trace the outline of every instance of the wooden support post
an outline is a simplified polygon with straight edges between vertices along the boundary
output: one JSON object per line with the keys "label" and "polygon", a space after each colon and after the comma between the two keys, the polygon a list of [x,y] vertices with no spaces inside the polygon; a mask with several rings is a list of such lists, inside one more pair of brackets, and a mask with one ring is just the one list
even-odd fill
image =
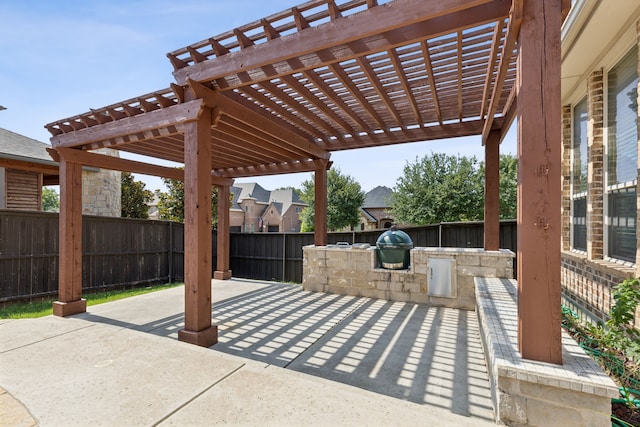
{"label": "wooden support post", "polygon": [[500,155],[499,149],[501,136],[501,131],[490,131],[485,146],[485,197],[484,220],[484,249],[488,251],[495,251],[499,250],[500,240],[499,181],[500,175],[499,171]]}
{"label": "wooden support post", "polygon": [[327,246],[327,170],[328,162],[323,161],[321,166],[316,169],[314,175],[315,183],[315,206],[314,229],[314,242],[315,246]]}
{"label": "wooden support post", "polygon": [[53,302],[53,314],[60,317],[86,312],[86,300],[81,298],[82,294],[82,165],[69,162],[62,156],[59,163],[60,179],[59,245],[59,266],[58,289],[58,301]]}
{"label": "wooden support post", "polygon": [[518,124],[518,258],[518,345],[523,358],[559,364],[562,364],[561,331],[560,283],[561,189],[561,166],[562,162],[560,92],[560,32],[562,20],[562,2],[558,0],[523,1],[523,18],[519,38],[519,52],[517,74]]}
{"label": "wooden support post", "polygon": [[214,279],[225,280],[230,279],[232,275],[230,268],[230,222],[229,218],[230,200],[230,185],[218,185],[218,204],[217,211],[218,219],[217,242],[217,267],[214,273]]}
{"label": "wooden support post", "polygon": [[211,199],[211,113],[204,110],[197,120],[185,123],[184,145],[185,179],[184,183],[185,193],[185,221],[184,225],[185,269],[185,328],[179,331],[179,340],[205,347],[209,347],[217,342],[218,335],[217,326],[212,326],[211,284],[212,280]]}

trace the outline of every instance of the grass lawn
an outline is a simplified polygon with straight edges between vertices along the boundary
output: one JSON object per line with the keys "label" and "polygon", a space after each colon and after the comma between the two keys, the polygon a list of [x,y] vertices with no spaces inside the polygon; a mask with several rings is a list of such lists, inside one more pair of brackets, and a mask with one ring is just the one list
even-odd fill
{"label": "grass lawn", "polygon": [[[15,319],[34,318],[46,316],[52,314],[52,304],[55,298],[29,303],[20,303],[12,304],[0,309],[0,319]],[[86,299],[88,306],[100,304],[121,299],[171,288],[184,285],[181,283],[172,283],[169,284],[123,290],[111,290],[107,291],[83,294],[82,297]]]}

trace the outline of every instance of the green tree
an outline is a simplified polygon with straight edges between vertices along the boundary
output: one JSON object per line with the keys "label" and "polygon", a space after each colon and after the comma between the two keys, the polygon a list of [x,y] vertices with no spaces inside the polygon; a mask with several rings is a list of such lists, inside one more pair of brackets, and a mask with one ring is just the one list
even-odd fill
{"label": "green tree", "polygon": [[517,216],[517,168],[518,164],[517,159],[515,156],[507,154],[502,154],[500,160],[500,219],[515,219]]}
{"label": "green tree", "polygon": [[[500,219],[515,219],[517,214],[517,158],[510,154],[502,154],[500,157],[499,172],[500,176],[499,181],[499,199]],[[485,173],[485,165],[482,161],[480,171],[483,178]]]}
{"label": "green tree", "polygon": [[[339,169],[330,169],[327,175],[327,226],[329,230],[337,230],[349,226],[354,226],[358,224],[359,220],[359,209],[364,202],[365,194],[362,190],[360,184],[353,178],[347,175],[343,175]],[[300,198],[310,206],[304,208],[300,216],[302,223],[302,231],[313,231],[315,219],[315,179],[311,179],[303,182]]]}
{"label": "green tree", "polygon": [[49,212],[59,212],[60,203],[59,200],[59,196],[57,192],[53,189],[48,188],[44,187],[42,191],[42,210]]}
{"label": "green tree", "polygon": [[121,172],[121,216],[125,218],[131,218],[148,219],[148,205],[146,204],[153,200],[153,193],[149,190],[145,189],[146,184],[141,181],[135,181],[133,175],[128,172]]}
{"label": "green tree", "polygon": [[[180,180],[167,178],[162,179],[168,190],[167,192],[156,191],[158,198],[158,211],[160,219],[178,222],[184,222],[184,182]],[[212,186],[211,202],[212,216],[212,228],[216,228],[218,223],[217,212],[217,188]]]}
{"label": "green tree", "polygon": [[481,172],[479,163],[475,157],[454,156],[438,153],[433,153],[420,159],[416,158],[416,163],[405,165],[403,175],[398,179],[391,202],[395,217],[398,222],[420,225],[442,222],[482,220],[484,215],[484,178]]}

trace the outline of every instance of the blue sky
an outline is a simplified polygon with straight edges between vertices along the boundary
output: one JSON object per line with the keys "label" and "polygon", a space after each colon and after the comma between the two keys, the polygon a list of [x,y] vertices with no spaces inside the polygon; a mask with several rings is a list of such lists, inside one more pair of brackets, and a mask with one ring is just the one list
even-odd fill
{"label": "blue sky", "polygon": [[[0,0],[0,104],[8,109],[0,111],[0,127],[49,143],[49,134],[44,128],[45,124],[166,87],[173,81],[172,69],[166,53],[302,3],[302,0],[214,0],[115,0],[109,1],[79,0]],[[333,165],[357,180],[366,192],[379,185],[393,187],[406,164],[433,152],[483,157],[483,149],[479,136],[337,152],[332,154]],[[301,182],[311,178],[309,173],[245,179],[241,181],[256,181],[268,189],[291,185],[299,187]],[[515,123],[500,150],[504,153],[516,154]],[[163,186],[159,178],[139,176],[152,191]]]}

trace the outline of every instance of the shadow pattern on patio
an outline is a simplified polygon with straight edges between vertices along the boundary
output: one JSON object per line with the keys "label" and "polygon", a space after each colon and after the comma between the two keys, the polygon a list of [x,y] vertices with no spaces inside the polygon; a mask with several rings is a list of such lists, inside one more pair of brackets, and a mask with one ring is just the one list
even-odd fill
{"label": "shadow pattern on patio", "polygon": [[213,318],[219,329],[219,343],[211,348],[215,350],[305,373],[420,404],[434,405],[461,415],[492,419],[492,409],[490,388],[480,341],[476,314],[472,312],[417,304],[306,292],[293,285],[272,285],[213,304]]}

